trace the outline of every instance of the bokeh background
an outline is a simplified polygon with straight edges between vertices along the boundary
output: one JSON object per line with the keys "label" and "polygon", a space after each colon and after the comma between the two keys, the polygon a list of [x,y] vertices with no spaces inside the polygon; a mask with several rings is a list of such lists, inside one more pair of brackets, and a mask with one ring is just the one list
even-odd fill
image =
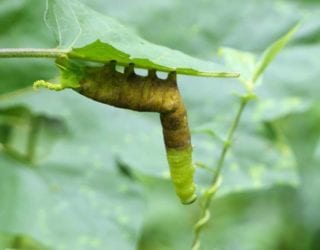
{"label": "bokeh background", "polygon": [[[94,249],[183,250],[191,248],[193,226],[200,215],[198,203],[188,206],[181,205],[175,195],[169,176],[158,115],[133,112],[104,106],[84,98],[70,90],[56,93],[47,90],[35,91],[30,87],[35,80],[56,78],[58,74],[52,59],[0,59],[0,249],[34,250],[39,249],[68,249],[87,250]],[[117,19],[149,41],[183,51],[196,57],[223,62],[221,47],[247,51],[249,57],[259,57],[265,48],[285,33],[299,20],[303,20],[302,26],[293,39],[267,70],[257,89],[258,100],[251,103],[245,112],[223,171],[223,183],[211,207],[212,217],[201,238],[203,250],[320,250],[320,105],[320,2],[316,0],[190,0],[186,1],[178,0],[120,0],[114,1],[88,0],[83,2],[94,9]],[[178,76],[179,86],[188,109],[193,139],[195,161],[214,168],[226,134],[239,104],[235,94],[245,92],[238,80]],[[53,48],[58,44],[42,20],[46,1],[34,0],[0,0],[0,48],[16,47]],[[209,184],[212,173],[199,167],[196,178],[199,193]]]}

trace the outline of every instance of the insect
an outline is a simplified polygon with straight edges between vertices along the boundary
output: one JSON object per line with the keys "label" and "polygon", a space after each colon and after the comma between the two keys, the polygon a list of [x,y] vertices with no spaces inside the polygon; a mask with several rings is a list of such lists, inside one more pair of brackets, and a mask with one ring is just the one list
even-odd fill
{"label": "insect", "polygon": [[[144,112],[159,112],[162,126],[164,140],[171,177],[177,194],[183,204],[190,204],[196,200],[195,185],[193,181],[194,169],[192,162],[192,151],[190,131],[188,125],[187,112],[178,88],[175,72],[169,72],[167,79],[161,79],[157,77],[155,69],[148,70],[148,76],[140,76],[135,73],[133,64],[129,64],[125,69],[123,73],[116,71],[116,61],[112,61],[102,67],[85,66],[80,69],[76,70],[77,74],[73,76],[68,71],[71,66],[74,73],[75,66],[68,61],[57,61],[63,75],[68,75],[67,79],[75,90],[82,95],[99,102],[121,108]],[[56,90],[63,89],[63,86],[59,85],[52,86],[48,83],[42,82],[38,82],[35,86],[44,86]],[[76,85],[73,81],[77,81]]]}

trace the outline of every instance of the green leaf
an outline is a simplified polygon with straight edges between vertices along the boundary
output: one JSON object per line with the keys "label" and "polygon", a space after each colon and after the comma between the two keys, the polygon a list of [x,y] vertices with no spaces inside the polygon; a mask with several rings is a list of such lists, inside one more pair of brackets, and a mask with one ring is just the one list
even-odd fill
{"label": "green leaf", "polygon": [[[144,203],[143,194],[138,182],[124,175],[118,171],[115,161],[108,152],[108,145],[101,138],[104,125],[100,123],[95,126],[91,114],[95,113],[87,100],[78,95],[79,103],[69,100],[66,92],[63,96],[55,95],[46,96],[33,92],[33,98],[29,98],[29,105],[13,106],[3,101],[0,116],[0,135],[0,231],[28,235],[55,249],[77,249],[81,250],[96,249],[116,249],[133,250],[136,242],[143,217]],[[31,130],[37,128],[34,153],[35,160],[33,164],[10,152],[21,150],[19,155],[25,154],[25,145]],[[35,127],[29,124],[32,117],[46,117],[39,126]],[[67,125],[68,134],[62,132],[61,124]],[[46,101],[53,104],[47,109],[42,107]],[[69,110],[67,103],[73,103],[73,109]],[[133,215],[131,211],[142,211]],[[23,103],[14,98],[9,98],[13,100]],[[49,101],[50,97],[57,97]],[[8,152],[9,145],[12,150]],[[103,113],[97,112],[103,117]],[[10,127],[9,134],[7,128]]]}
{"label": "green leaf", "polygon": [[[264,128],[259,123],[252,121],[247,117],[241,120],[240,128],[235,135],[235,140],[226,158],[225,166],[222,172],[223,181],[220,189],[217,195],[222,196],[232,193],[258,189],[265,189],[279,185],[289,185],[295,187],[299,185],[299,180],[296,168],[296,162],[292,151],[285,141],[272,141],[265,137],[262,132]],[[212,169],[215,169],[218,157],[223,143],[217,140],[212,140],[212,137],[201,135],[193,135],[193,141],[194,145],[195,161],[199,161]],[[204,188],[209,185],[212,177],[208,174],[207,170],[202,170],[198,170],[199,185]],[[228,122],[222,122],[221,120],[219,125],[215,124],[217,132],[222,127],[228,127]],[[207,125],[208,130],[211,128]]]}
{"label": "green leaf", "polygon": [[[133,2],[129,0],[121,0],[121,5],[126,7],[121,8],[116,4],[107,1],[93,0],[87,0],[88,4],[99,10],[120,20],[125,23],[133,24],[134,28],[143,34],[151,41],[184,51],[188,53],[206,58],[214,56],[217,49],[222,46],[226,46],[248,51],[261,51],[292,27],[301,17],[306,12],[305,8],[298,7],[290,1],[284,1],[280,3],[274,0],[263,0],[258,2],[254,0],[241,1],[231,0],[227,4],[223,1],[215,0],[205,1],[191,0],[187,1],[181,0],[155,0],[151,2]],[[312,23],[312,27],[314,27],[315,34],[319,34],[316,29],[317,26]],[[319,15],[315,14],[315,21]],[[261,21],[261,16],[266,17]]]}
{"label": "green leaf", "polygon": [[[269,73],[265,75],[263,80],[260,76],[256,82],[256,86],[260,81],[268,84],[261,84],[256,90],[259,100],[256,105],[253,115],[257,120],[272,120],[288,114],[305,111],[312,106],[313,102],[318,100],[318,86],[315,81],[318,77],[317,60],[320,54],[319,46],[295,46],[287,49],[281,53],[279,60],[275,60],[271,66]],[[253,87],[252,82],[253,73],[257,67],[256,59],[256,55],[252,53],[228,48],[221,48],[219,51],[225,62],[229,67],[241,73],[239,80],[247,87]],[[301,70],[307,66],[309,70]]]}
{"label": "green leaf", "polygon": [[[252,169],[253,176],[262,176],[262,188],[267,188],[270,183],[287,179],[290,184],[296,177],[293,167],[285,173],[271,166],[278,157],[268,160],[267,155],[279,155],[278,162],[293,159],[279,152],[278,141],[244,129],[254,120],[254,126],[262,126],[261,120],[266,121],[283,117],[284,131],[294,136],[294,152],[308,160],[311,152],[318,160],[313,167],[317,168],[320,164],[320,144],[313,150],[316,137],[309,132],[317,128],[317,124],[302,126],[307,115],[301,112],[313,101],[319,101],[319,60],[320,56],[319,35],[319,0],[278,1],[274,0],[223,1],[175,0],[136,1],[128,0],[114,1],[86,0],[88,4],[130,25],[144,35],[148,40],[187,52],[205,58],[211,58],[217,48],[221,45],[259,53],[267,46],[287,31],[304,11],[312,14],[313,19],[308,19],[293,41],[293,45],[284,50],[269,67],[263,78],[265,83],[257,88],[259,99],[254,109],[249,107],[238,131],[229,162],[240,157],[243,168],[238,176],[227,166],[221,195],[230,194],[213,202],[212,210],[213,220],[203,236],[202,247],[209,249],[213,247],[236,249],[240,243],[233,235],[240,234],[243,249],[275,249],[282,248],[298,250],[310,248],[310,241],[314,241],[312,247],[317,250],[319,236],[318,201],[314,194],[319,188],[319,171],[310,172],[312,179],[305,178],[302,192],[292,188],[275,188],[264,191],[247,192],[230,195],[237,183],[242,185],[242,190],[257,189],[250,174],[250,166],[262,161],[267,168],[264,172]],[[89,160],[92,154],[95,161],[106,162],[107,175],[114,169],[113,154],[118,157],[133,169],[152,175],[164,176],[167,170],[161,132],[157,115],[135,113],[104,106],[78,97],[70,92],[56,94],[43,91],[32,94],[21,92],[19,96],[11,95],[6,99],[1,97],[1,105],[23,103],[38,113],[62,119],[72,131],[72,136],[61,141],[41,159],[43,166],[48,166],[48,160],[65,156],[59,162],[59,177],[53,179],[72,179],[72,169],[89,170],[95,164]],[[189,209],[178,204],[170,181],[162,181],[162,187],[158,192],[161,197],[155,195],[155,189],[160,187],[158,183],[146,188],[154,201],[149,201],[148,213],[153,215],[153,220],[147,219],[138,249],[150,250],[187,249],[192,241],[191,227],[198,216],[198,212],[190,219],[194,206]],[[225,84],[218,79],[197,78],[181,76],[179,87],[185,100],[192,129],[201,128],[214,131],[219,137],[225,135],[237,104],[231,93],[241,91],[237,80],[230,80]],[[0,10],[0,47],[54,47],[47,37],[40,22],[43,1],[35,0],[0,1],[0,6],[12,6]],[[51,79],[50,60],[1,59],[0,72],[1,77],[0,92],[8,92],[28,85],[38,78]],[[47,203],[52,196],[42,196],[41,189],[33,189],[34,194],[22,194],[27,205],[15,202],[20,199],[16,183],[7,181],[0,183],[2,198],[12,196],[10,208],[19,212],[21,220],[28,219],[25,215],[32,215],[29,211],[21,211],[42,199]],[[193,135],[192,140],[195,150],[195,159],[214,166],[214,159],[220,148],[220,140],[215,143],[201,135]],[[88,223],[87,211],[83,223],[91,229],[99,223]],[[80,187],[82,176],[76,181],[71,181],[67,186]],[[9,211],[8,205],[0,201],[0,213]],[[101,230],[108,229],[114,220],[105,220]],[[105,200],[113,195],[120,197],[108,189],[104,196]],[[204,186],[206,179],[200,175],[196,182]],[[52,235],[58,232],[57,222],[53,221]],[[16,162],[9,165],[1,175],[7,176],[7,169],[15,166]],[[304,161],[299,170],[310,168]],[[314,5],[307,9],[305,3],[314,1]],[[66,237],[75,237],[69,232],[61,241],[66,242]],[[60,199],[72,198],[71,192]],[[4,226],[1,220],[0,225],[7,228],[11,227],[11,222]],[[291,115],[294,111],[299,113],[293,120]],[[10,242],[5,245],[0,245],[0,249],[9,247]],[[135,240],[127,243],[136,246]],[[97,214],[91,209],[92,218]],[[256,144],[248,147],[248,142]],[[11,176],[19,176],[16,171]],[[301,208],[305,212],[301,218]],[[124,228],[119,234],[127,232]],[[310,119],[316,116],[310,113]],[[29,229],[36,231],[36,226]],[[36,239],[44,243],[40,237]],[[124,205],[132,206],[123,201]]]}
{"label": "green leaf", "polygon": [[[129,165],[132,168],[146,174],[165,177],[169,179],[169,170],[166,158],[165,149],[163,142],[161,127],[158,114],[132,112],[104,105],[82,97],[82,96],[70,90],[67,90],[62,92],[52,93],[48,91],[30,92],[23,95],[9,98],[1,102],[2,107],[10,107],[17,104],[27,107],[35,113],[50,117],[54,117],[68,124],[67,130],[71,132],[71,137],[66,137],[62,144],[69,144],[75,152],[81,151],[90,152],[94,155],[101,157],[101,161],[110,163],[110,168],[116,167],[115,160],[118,159]],[[65,145],[60,145],[54,149],[59,151],[61,155],[64,155],[72,149],[65,149]],[[76,165],[81,161],[78,155],[74,155],[74,163],[71,159],[69,164]],[[54,152],[47,152],[48,156],[41,159],[45,161]],[[43,151],[42,146],[46,147],[40,143],[37,150]],[[86,156],[83,161],[87,161]]]}
{"label": "green leaf", "polygon": [[[138,232],[143,216],[143,202],[140,188],[133,182],[113,170],[108,170],[103,162],[99,158],[87,156],[88,161],[83,157],[71,157],[76,152],[64,146],[64,154],[51,155],[50,160],[43,163],[36,169],[31,169],[27,165],[0,153],[0,190],[1,194],[0,201],[0,231],[16,233],[29,235],[54,249],[74,249],[85,250],[116,249],[133,250],[138,236]],[[141,211],[133,215],[132,211]]]}
{"label": "green leaf", "polygon": [[137,68],[155,69],[166,72],[175,71],[180,74],[213,77],[237,77],[238,73],[228,72],[222,66],[209,61],[205,61],[191,57],[179,51],[153,44],[141,38],[137,35],[123,26],[112,18],[103,15],[87,7],[76,0],[67,1],[65,0],[48,0],[48,7],[46,13],[46,18],[48,26],[52,29],[59,41],[59,46],[73,50],[68,54],[72,58],[80,58],[80,59],[106,63],[112,60],[116,60],[118,64],[126,66],[133,62]]}
{"label": "green leaf", "polygon": [[255,83],[260,76],[276,56],[286,45],[299,28],[301,24],[297,23],[292,29],[279,39],[267,48],[264,52],[261,58],[257,64],[256,68],[252,77],[252,82]]}
{"label": "green leaf", "polygon": [[225,47],[223,47],[219,49],[219,54],[224,60],[226,64],[227,65],[232,69],[237,71],[240,72],[240,77],[237,79],[241,82],[246,86],[250,84],[252,76],[256,66],[256,60],[257,62],[256,56],[252,53]]}
{"label": "green leaf", "polygon": [[42,115],[34,114],[24,106],[14,106],[4,109],[0,109],[0,144],[4,152],[19,160],[32,164],[35,159],[44,157],[50,150],[57,141],[59,139],[67,134],[66,124],[62,121],[58,119]]}
{"label": "green leaf", "polygon": [[[201,240],[201,249],[217,249],[258,250],[279,250],[284,248],[292,250],[308,249],[309,240],[311,235],[301,223],[300,207],[297,203],[297,191],[289,187],[277,187],[266,190],[258,190],[233,194],[226,197],[216,199],[212,202],[211,209],[211,221],[204,231]],[[178,250],[182,250],[189,249],[193,235],[191,233],[192,222],[198,219],[199,213],[194,207],[188,211],[184,208],[174,206],[173,202],[167,202],[166,191],[161,182],[149,187],[156,191],[150,198],[149,203],[152,208],[146,220],[139,243],[139,250],[167,250],[171,249]],[[233,235],[236,234],[241,238],[241,245],[239,248],[239,239]],[[313,210],[317,211],[318,206],[315,206]],[[315,213],[313,219],[317,218],[317,213]],[[313,237],[318,237],[316,233]]]}
{"label": "green leaf", "polygon": [[296,32],[300,26],[300,22],[292,28],[283,36],[275,42],[270,45],[264,52],[259,61],[257,63],[256,56],[252,53],[238,50],[230,48],[220,48],[219,51],[220,56],[224,58],[225,62],[231,69],[236,70],[241,73],[239,80],[243,83],[249,91],[252,91],[253,86],[264,72],[276,56],[285,46]]}

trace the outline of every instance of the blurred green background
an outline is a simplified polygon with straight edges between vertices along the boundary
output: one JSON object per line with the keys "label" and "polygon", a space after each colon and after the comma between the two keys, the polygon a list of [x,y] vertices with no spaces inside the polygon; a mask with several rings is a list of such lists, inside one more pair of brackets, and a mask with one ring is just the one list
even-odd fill
{"label": "blurred green background", "polygon": [[[112,250],[116,249],[161,250],[189,250],[192,240],[192,228],[200,214],[198,203],[188,206],[180,205],[169,178],[158,114],[144,114],[105,106],[86,99],[69,90],[55,93],[46,90],[34,91],[30,87],[35,80],[55,78],[58,73],[51,59],[0,59],[0,249],[36,250],[41,249]],[[252,56],[259,56],[266,47],[286,32],[299,20],[305,20],[294,38],[269,67],[257,89],[258,100],[251,103],[245,112],[223,171],[223,183],[211,208],[212,217],[201,238],[203,250],[320,250],[320,108],[319,104],[320,88],[320,2],[316,0],[228,0],[153,0],[120,0],[114,1],[90,0],[82,1],[102,13],[114,17],[149,41],[170,47],[204,59],[222,61],[217,52],[221,46],[247,51]],[[224,139],[238,106],[238,100],[234,94],[245,92],[238,80],[214,79],[179,76],[179,86],[188,109],[194,148],[194,161],[214,167]],[[57,44],[43,22],[44,0],[0,0],[0,48],[13,47],[54,48]],[[206,170],[198,169],[196,177],[199,192],[209,184],[211,176]]]}

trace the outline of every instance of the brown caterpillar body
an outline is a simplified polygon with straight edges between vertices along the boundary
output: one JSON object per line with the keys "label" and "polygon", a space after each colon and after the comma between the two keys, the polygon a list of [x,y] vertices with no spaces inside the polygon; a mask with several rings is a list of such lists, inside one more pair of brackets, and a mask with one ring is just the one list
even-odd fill
{"label": "brown caterpillar body", "polygon": [[184,204],[192,203],[196,199],[195,190],[195,186],[193,182],[193,175],[194,169],[192,163],[192,153],[191,140],[187,118],[187,113],[184,105],[177,85],[175,72],[169,73],[168,79],[159,79],[156,75],[155,70],[149,70],[148,76],[142,76],[134,74],[134,65],[129,65],[123,74],[115,70],[115,63],[113,61],[103,67],[86,67],[83,78],[80,81],[79,93],[96,101],[113,106],[132,110],[148,112],[159,112],[163,131],[163,133],[171,175],[176,189],[176,193]]}

